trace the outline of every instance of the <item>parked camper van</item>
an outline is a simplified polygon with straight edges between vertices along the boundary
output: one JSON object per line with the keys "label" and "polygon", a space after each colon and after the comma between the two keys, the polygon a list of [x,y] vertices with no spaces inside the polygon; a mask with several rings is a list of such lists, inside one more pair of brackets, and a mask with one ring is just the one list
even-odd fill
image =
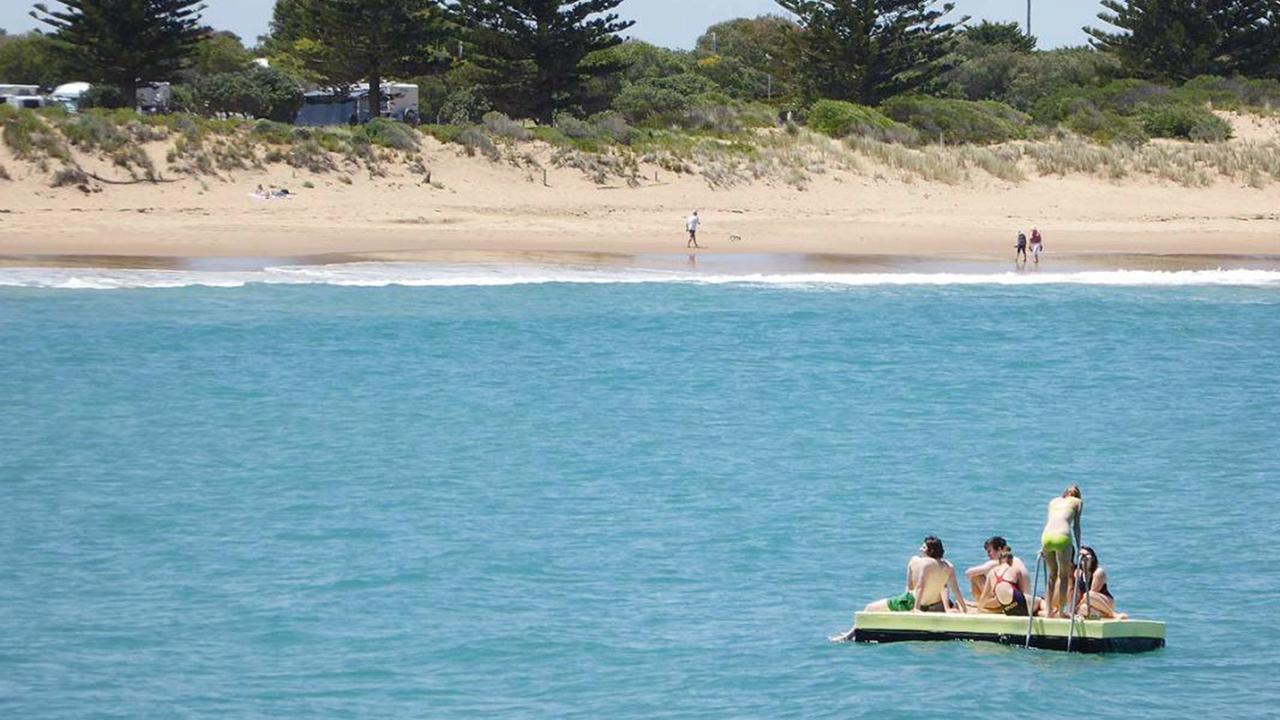
{"label": "parked camper van", "polygon": [[34,109],[42,107],[49,103],[39,95],[39,87],[35,85],[15,84],[0,84],[0,103],[13,107]]}
{"label": "parked camper van", "polygon": [[82,98],[92,87],[88,82],[71,82],[56,87],[51,94],[51,99],[62,106],[70,112],[77,112]]}
{"label": "parked camper van", "polygon": [[[340,90],[321,90],[305,93],[304,102],[294,123],[300,126],[324,126],[366,123],[372,118],[369,108],[369,84],[358,84],[345,93]],[[418,104],[418,86],[414,84],[384,83],[382,87],[382,103],[378,116],[389,118],[416,125],[419,121]]]}
{"label": "parked camper van", "polygon": [[39,94],[39,86],[26,84],[6,84],[0,83],[0,96],[34,96]]}
{"label": "parked camper van", "polygon": [[13,107],[31,109],[38,109],[52,104],[48,99],[40,96],[11,95],[2,96],[5,104]]}
{"label": "parked camper van", "polygon": [[136,94],[138,111],[147,114],[168,113],[172,107],[173,97],[170,82],[150,82],[141,84],[137,89]]}

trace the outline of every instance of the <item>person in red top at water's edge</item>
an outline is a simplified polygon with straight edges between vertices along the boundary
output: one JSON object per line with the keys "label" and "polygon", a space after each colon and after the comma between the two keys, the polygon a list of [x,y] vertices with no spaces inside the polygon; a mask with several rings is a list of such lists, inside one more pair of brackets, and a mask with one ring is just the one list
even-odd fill
{"label": "person in red top at water's edge", "polygon": [[1043,248],[1043,239],[1041,234],[1037,228],[1033,227],[1031,232],[1030,243],[1030,252],[1034,263],[1038,264],[1040,254]]}

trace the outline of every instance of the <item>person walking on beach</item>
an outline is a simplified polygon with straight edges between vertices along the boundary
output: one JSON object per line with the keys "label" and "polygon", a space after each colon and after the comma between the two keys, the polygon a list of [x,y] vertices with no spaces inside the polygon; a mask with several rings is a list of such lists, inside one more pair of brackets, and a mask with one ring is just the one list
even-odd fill
{"label": "person walking on beach", "polygon": [[1046,522],[1042,534],[1042,549],[1047,575],[1046,595],[1047,618],[1061,617],[1064,606],[1068,603],[1068,593],[1073,577],[1073,563],[1075,559],[1075,549],[1080,547],[1082,504],[1081,491],[1077,485],[1072,484],[1058,497],[1049,501]]}
{"label": "person walking on beach", "polygon": [[1042,244],[1043,240],[1041,235],[1037,228],[1033,227],[1030,240],[1030,251],[1034,263],[1038,265],[1040,254],[1043,248]]}
{"label": "person walking on beach", "polygon": [[1015,262],[1016,264],[1020,256],[1021,262],[1025,263],[1027,260],[1027,236],[1020,229],[1017,234],[1016,245]]}
{"label": "person walking on beach", "polygon": [[700,226],[700,218],[696,210],[685,220],[685,227],[688,233],[688,241],[686,247],[699,248],[697,241],[697,232]]}

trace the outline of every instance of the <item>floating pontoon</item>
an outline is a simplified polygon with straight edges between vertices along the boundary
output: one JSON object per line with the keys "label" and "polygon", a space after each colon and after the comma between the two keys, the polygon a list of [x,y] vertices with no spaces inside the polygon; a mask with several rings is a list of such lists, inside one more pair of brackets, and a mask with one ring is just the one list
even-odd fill
{"label": "floating pontoon", "polygon": [[[989,614],[927,613],[886,612],[882,613],[860,612],[855,614],[853,641],[867,643],[962,640],[994,642],[1007,645],[1022,646],[1027,642],[1028,618]],[[1065,651],[1071,634],[1071,651],[1086,653],[1130,653],[1154,650],[1165,646],[1164,622],[1142,620],[1076,620],[1073,625],[1069,619],[1047,619],[1038,617],[1030,620],[1030,647]]]}

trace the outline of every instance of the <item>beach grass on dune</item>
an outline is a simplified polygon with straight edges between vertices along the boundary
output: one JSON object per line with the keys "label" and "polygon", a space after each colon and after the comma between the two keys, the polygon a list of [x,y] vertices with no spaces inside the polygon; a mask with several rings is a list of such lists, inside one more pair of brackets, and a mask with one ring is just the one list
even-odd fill
{"label": "beach grass on dune", "polygon": [[[986,179],[1018,184],[1032,175],[1080,175],[1116,180],[1142,175],[1187,187],[1204,187],[1223,180],[1259,189],[1280,178],[1280,143],[1238,140],[1212,142],[1100,143],[1063,128],[1049,136],[1016,129],[1027,117],[997,108],[971,112],[967,126],[951,120],[952,133],[972,133],[985,122],[1005,129],[1002,142],[918,143],[919,135],[894,131],[908,126],[889,117],[830,102],[817,124],[826,132],[816,132],[790,124],[777,128],[726,125],[700,130],[631,127],[614,115],[584,121],[565,117],[552,126],[531,126],[492,112],[474,126],[433,125],[416,128],[382,118],[361,127],[303,128],[266,120],[209,119],[187,114],[144,116],[121,110],[69,114],[59,109],[23,110],[0,108],[3,141],[17,162],[28,163],[49,176],[51,185],[66,185],[67,170],[82,170],[87,157],[101,160],[122,179],[141,182],[186,177],[222,177],[225,173],[284,165],[316,175],[384,177],[392,166],[426,177],[430,172],[422,144],[429,137],[462,154],[523,169],[530,177],[549,166],[576,169],[598,184],[637,184],[665,173],[699,176],[713,189],[752,183],[778,184],[803,189],[820,176],[836,171],[877,179],[957,185]],[[912,122],[934,122],[950,105],[904,103],[889,110]]]}

